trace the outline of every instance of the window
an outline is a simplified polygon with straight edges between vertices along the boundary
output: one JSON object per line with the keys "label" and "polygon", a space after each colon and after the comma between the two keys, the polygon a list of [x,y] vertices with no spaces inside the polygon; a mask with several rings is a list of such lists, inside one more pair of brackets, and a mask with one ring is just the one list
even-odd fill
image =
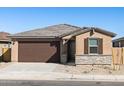
{"label": "window", "polygon": [[89,51],[89,54],[97,54],[98,52],[98,39],[91,38],[88,40],[88,44],[89,48],[88,47]]}

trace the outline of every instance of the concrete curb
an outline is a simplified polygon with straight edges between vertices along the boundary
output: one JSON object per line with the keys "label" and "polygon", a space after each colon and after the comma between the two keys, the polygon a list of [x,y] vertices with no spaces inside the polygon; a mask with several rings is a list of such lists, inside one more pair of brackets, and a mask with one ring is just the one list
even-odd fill
{"label": "concrete curb", "polygon": [[67,81],[65,80],[72,81],[118,81],[116,82],[120,81],[124,81],[124,75],[78,75],[70,74],[62,73],[50,72],[48,73],[44,72],[42,73],[28,73],[24,74],[18,73],[10,73],[8,74],[4,73],[0,74],[0,80],[57,80],[64,81],[62,80]]}

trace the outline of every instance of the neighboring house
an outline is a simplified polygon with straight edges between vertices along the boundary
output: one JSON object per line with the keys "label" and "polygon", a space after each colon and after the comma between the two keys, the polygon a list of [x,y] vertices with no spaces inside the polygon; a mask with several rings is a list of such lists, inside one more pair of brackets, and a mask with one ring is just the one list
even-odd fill
{"label": "neighboring house", "polygon": [[124,47],[124,37],[120,37],[122,38],[114,39],[113,42],[113,47]]}
{"label": "neighboring house", "polygon": [[7,49],[11,47],[11,42],[9,38],[6,36],[11,35],[9,33],[5,32],[0,32],[0,61],[10,61],[10,48],[9,50]]}
{"label": "neighboring house", "polygon": [[48,27],[19,33],[10,36],[10,37],[13,42],[12,47],[12,58],[11,56],[12,61],[17,62],[51,62],[62,63],[73,62],[76,64],[111,64],[112,58],[112,50],[111,52],[112,44],[112,36],[113,38],[116,34],[99,28],[91,27],[85,27],[81,28],[76,26],[74,26],[67,24],[60,24],[58,25],[48,26]]}

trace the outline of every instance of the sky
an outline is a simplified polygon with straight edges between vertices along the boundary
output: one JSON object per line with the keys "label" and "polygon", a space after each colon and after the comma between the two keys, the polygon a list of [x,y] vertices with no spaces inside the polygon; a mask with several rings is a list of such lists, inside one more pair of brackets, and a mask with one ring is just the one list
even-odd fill
{"label": "sky", "polygon": [[45,8],[46,7],[37,8],[30,7],[26,8],[0,8],[0,31],[4,31],[13,34],[20,32],[26,31],[39,28],[46,27],[51,25],[62,24],[64,23],[82,27],[85,26],[90,26],[97,27],[113,32],[117,34],[117,36],[116,38],[124,36],[124,8],[103,8],[92,8],[80,7],[76,8],[72,7],[66,8],[68,7],[62,8],[63,7],[59,8],[55,7],[53,8],[49,7]]}

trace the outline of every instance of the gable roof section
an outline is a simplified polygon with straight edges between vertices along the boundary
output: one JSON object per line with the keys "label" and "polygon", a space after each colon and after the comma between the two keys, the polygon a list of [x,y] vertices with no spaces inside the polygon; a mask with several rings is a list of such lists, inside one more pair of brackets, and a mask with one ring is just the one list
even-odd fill
{"label": "gable roof section", "polygon": [[92,31],[93,29],[98,32],[105,34],[112,37],[116,36],[116,34],[112,32],[104,30],[99,28],[93,27],[84,27],[82,28],[75,26],[67,24],[58,24],[60,25],[55,25],[46,27],[44,28],[32,30],[19,33],[12,35],[9,36],[12,38],[61,38],[68,35],[72,35],[74,36],[85,33],[85,32]]}
{"label": "gable roof section", "polygon": [[97,32],[107,35],[113,37],[117,36],[116,35],[115,33],[109,31],[96,27],[82,27],[84,28],[92,30],[90,31],[95,30]]}
{"label": "gable roof section", "polygon": [[[112,32],[104,30],[104,29],[93,27],[83,27],[83,28],[72,33],[68,34],[69,35],[71,35],[71,37],[79,35],[87,32],[95,30],[93,31],[98,32],[109,36],[114,37],[116,36],[116,34]],[[67,33],[66,35],[63,37],[67,36]]]}

